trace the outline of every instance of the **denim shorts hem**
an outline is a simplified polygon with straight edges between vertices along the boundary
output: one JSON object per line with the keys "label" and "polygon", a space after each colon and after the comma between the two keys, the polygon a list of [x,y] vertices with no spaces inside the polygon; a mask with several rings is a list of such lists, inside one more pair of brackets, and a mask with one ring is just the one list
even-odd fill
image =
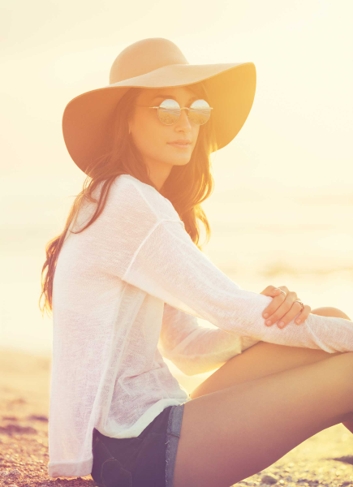
{"label": "denim shorts hem", "polygon": [[118,485],[122,487],[146,487],[150,485],[157,487],[173,487],[173,477],[184,408],[184,404],[180,404],[166,407],[137,437],[121,438],[107,437],[94,428],[92,436],[92,443],[93,463],[91,473],[93,479],[98,487],[110,487]]}
{"label": "denim shorts hem", "polygon": [[165,478],[165,487],[173,487],[173,481],[176,457],[180,435],[181,428],[184,409],[184,404],[173,406],[172,405],[168,420],[168,425],[166,435],[166,455]]}

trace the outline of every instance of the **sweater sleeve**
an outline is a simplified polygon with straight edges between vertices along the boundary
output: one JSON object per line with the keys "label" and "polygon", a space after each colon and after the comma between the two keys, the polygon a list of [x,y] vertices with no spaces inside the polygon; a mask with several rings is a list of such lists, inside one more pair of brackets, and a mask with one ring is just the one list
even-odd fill
{"label": "sweater sleeve", "polygon": [[121,278],[127,282],[162,300],[166,303],[189,314],[205,319],[219,328],[239,336],[251,337],[258,340],[283,345],[321,349],[329,353],[353,351],[353,326],[351,321],[340,318],[326,317],[310,314],[306,321],[300,325],[296,325],[293,319],[283,330],[275,326],[267,327],[261,314],[272,298],[242,289],[219,269],[197,248],[184,228],[182,221],[159,220],[139,246]]}
{"label": "sweater sleeve", "polygon": [[165,303],[159,343],[159,348],[163,356],[171,361],[183,372],[187,375],[191,375],[203,373],[213,370],[219,367],[231,358],[242,351],[242,345],[240,337],[234,334],[219,328],[213,329],[200,325],[196,317],[188,314]]}

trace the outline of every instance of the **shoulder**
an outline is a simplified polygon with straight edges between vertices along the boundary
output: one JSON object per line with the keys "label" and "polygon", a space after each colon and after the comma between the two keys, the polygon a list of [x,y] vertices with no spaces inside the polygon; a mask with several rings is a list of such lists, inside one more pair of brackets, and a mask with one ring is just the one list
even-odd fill
{"label": "shoulder", "polygon": [[156,218],[165,219],[180,220],[179,216],[171,202],[163,196],[153,187],[128,174],[124,174],[117,177],[114,181],[111,188],[112,198],[117,205],[121,208],[124,207],[131,210],[135,209],[142,212],[149,211],[155,214]]}

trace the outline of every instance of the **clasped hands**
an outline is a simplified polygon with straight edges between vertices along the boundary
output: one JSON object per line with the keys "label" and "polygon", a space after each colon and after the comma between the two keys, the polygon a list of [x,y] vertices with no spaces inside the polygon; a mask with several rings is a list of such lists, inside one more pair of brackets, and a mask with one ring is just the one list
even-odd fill
{"label": "clasped hands", "polygon": [[279,328],[283,328],[291,321],[295,318],[295,323],[299,325],[305,321],[309,315],[312,307],[302,304],[295,292],[290,292],[286,286],[281,286],[277,287],[273,286],[269,286],[260,293],[273,298],[271,302],[263,312],[262,316],[265,320],[265,325],[270,326],[276,323]]}

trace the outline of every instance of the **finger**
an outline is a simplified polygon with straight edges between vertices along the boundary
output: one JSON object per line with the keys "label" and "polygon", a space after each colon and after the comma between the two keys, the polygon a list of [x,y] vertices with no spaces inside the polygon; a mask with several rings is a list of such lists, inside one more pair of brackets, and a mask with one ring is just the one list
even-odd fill
{"label": "finger", "polygon": [[282,294],[283,292],[284,296],[288,296],[290,293],[289,289],[285,286],[279,286],[278,290],[279,288]]}
{"label": "finger", "polygon": [[269,318],[270,316],[272,320],[272,316],[278,309],[283,303],[286,299],[286,297],[283,293],[279,293],[278,295],[274,297],[272,301],[269,304],[264,310],[262,314],[265,319]]}
{"label": "finger", "polygon": [[285,294],[288,295],[290,291],[289,290],[286,286],[278,286],[279,289],[283,291],[284,291]]}
{"label": "finger", "polygon": [[278,295],[281,291],[280,289],[274,286],[270,285],[271,286],[267,286],[260,294],[263,294],[269,296],[273,296]]}
{"label": "finger", "polygon": [[302,310],[302,305],[299,301],[294,301],[291,308],[290,309],[277,323],[279,328],[283,328],[288,325],[288,323],[292,321]]}
{"label": "finger", "polygon": [[311,307],[307,305],[304,305],[304,307],[301,312],[298,316],[295,321],[296,324],[302,324],[308,317],[311,311]]}
{"label": "finger", "polygon": [[282,298],[282,295],[279,296],[275,298],[274,298],[272,303],[270,304],[272,305],[277,302],[278,303],[282,300],[281,304],[276,308],[278,309],[273,309],[273,313],[266,319],[265,324],[268,326],[270,326],[277,322],[288,313],[292,306],[294,301],[291,297],[286,297]]}
{"label": "finger", "polygon": [[296,293],[297,292],[291,291],[293,292],[289,292],[287,295],[288,299],[292,299],[293,301],[293,302],[300,299],[298,297]]}
{"label": "finger", "polygon": [[289,310],[297,298],[296,292],[289,292],[286,296],[282,294],[275,298],[273,300],[264,311],[263,316],[267,321],[266,322],[267,325],[270,326],[275,323],[283,317]]}

